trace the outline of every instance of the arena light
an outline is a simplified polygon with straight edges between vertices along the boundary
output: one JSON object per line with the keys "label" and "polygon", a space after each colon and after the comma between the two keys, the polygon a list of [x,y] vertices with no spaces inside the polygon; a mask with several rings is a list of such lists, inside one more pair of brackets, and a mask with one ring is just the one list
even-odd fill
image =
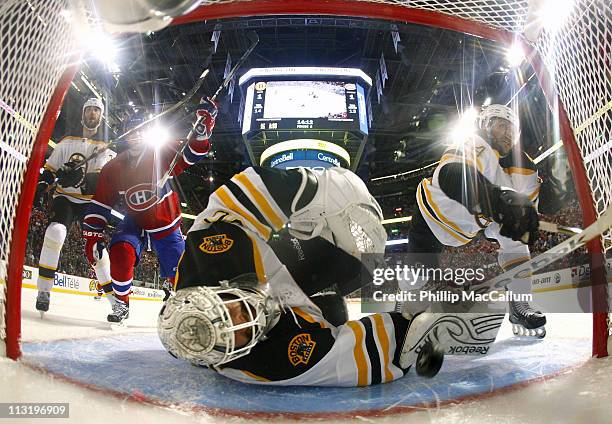
{"label": "arena light", "polygon": [[463,143],[467,139],[471,137],[475,134],[476,130],[476,119],[478,115],[476,109],[470,107],[462,113],[454,126],[451,131],[450,136],[451,145],[457,145]]}
{"label": "arena light", "polygon": [[408,238],[406,238],[404,239],[390,240],[386,241],[386,246],[391,246],[395,245],[408,244],[409,241]]}
{"label": "arena light", "polygon": [[526,39],[535,44],[544,29],[554,34],[565,24],[574,7],[574,0],[533,0],[529,2],[529,7],[523,33]]}
{"label": "arena light", "polygon": [[382,225],[392,224],[395,223],[409,222],[412,220],[412,216],[407,216],[409,217],[390,218],[388,219],[383,219],[381,222]]}
{"label": "arena light", "polygon": [[525,59],[525,53],[522,47],[519,43],[513,43],[506,52],[506,60],[509,66],[513,68],[520,66]]}
{"label": "arena light", "polygon": [[148,127],[143,133],[144,140],[147,145],[152,146],[158,149],[170,141],[171,135],[167,128],[158,124]]}
{"label": "arena light", "polygon": [[110,72],[115,73],[121,72],[117,63],[118,49],[114,39],[107,33],[87,27],[82,29],[79,35],[81,42],[82,49],[106,67]]}
{"label": "arena light", "polygon": [[565,22],[571,13],[574,6],[574,0],[545,0],[537,13],[538,17],[542,22],[544,28],[555,31],[559,29]]}

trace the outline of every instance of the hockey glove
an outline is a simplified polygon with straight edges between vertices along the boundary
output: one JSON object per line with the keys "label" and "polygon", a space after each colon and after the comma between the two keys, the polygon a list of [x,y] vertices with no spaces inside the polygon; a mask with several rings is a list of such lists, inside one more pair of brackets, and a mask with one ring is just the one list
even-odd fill
{"label": "hockey glove", "polygon": [[83,183],[84,179],[84,171],[83,166],[75,167],[76,163],[74,162],[67,162],[56,172],[57,182],[60,186],[65,187],[79,187]]}
{"label": "hockey glove", "polygon": [[201,98],[200,103],[196,108],[195,114],[198,123],[194,130],[194,136],[198,141],[210,139],[212,133],[218,113],[218,107],[217,103],[207,98]]}
{"label": "hockey glove", "polygon": [[104,251],[106,247],[104,240],[104,233],[100,231],[90,230],[83,230],[83,237],[85,240],[85,253],[88,261],[93,267],[102,257]]}
{"label": "hockey glove", "polygon": [[36,208],[41,208],[44,206],[45,200],[45,195],[48,191],[49,185],[46,181],[41,181],[37,184],[35,194],[33,205]]}
{"label": "hockey glove", "polygon": [[513,240],[529,244],[533,243],[539,237],[539,221],[537,212],[535,206],[526,195],[517,192],[511,189],[502,187],[494,187],[491,191],[492,196],[491,211],[491,218],[496,222],[500,224],[500,234]]}

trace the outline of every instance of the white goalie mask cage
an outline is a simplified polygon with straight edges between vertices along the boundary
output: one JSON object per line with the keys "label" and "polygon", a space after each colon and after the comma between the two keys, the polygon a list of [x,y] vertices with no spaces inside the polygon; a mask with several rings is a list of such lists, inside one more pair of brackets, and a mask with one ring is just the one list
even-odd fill
{"label": "white goalie mask cage", "polygon": [[[165,303],[159,314],[157,327],[160,340],[168,352],[178,358],[186,360],[194,364],[208,367],[217,366],[247,355],[273,325],[278,311],[275,301],[258,288],[246,288],[230,287],[227,282],[222,282],[222,286],[214,287],[200,286],[181,289]],[[229,305],[239,303],[248,317],[248,321],[241,323],[234,323],[229,310]],[[250,340],[243,346],[237,347],[234,333],[243,329],[250,330]]]}

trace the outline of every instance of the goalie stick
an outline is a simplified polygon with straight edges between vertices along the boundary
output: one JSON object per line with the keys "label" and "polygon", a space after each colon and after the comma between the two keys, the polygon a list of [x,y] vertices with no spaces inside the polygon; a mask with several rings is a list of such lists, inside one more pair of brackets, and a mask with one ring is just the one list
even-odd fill
{"label": "goalie stick", "polygon": [[511,282],[515,279],[528,277],[533,273],[564,257],[568,254],[585,245],[586,243],[599,236],[604,232],[612,228],[612,207],[609,207],[595,222],[587,227],[579,233],[574,235],[568,239],[536,257],[513,268],[485,282],[473,285],[469,289],[476,290],[484,288],[491,291],[505,288]]}
{"label": "goalie stick", "polygon": [[[250,55],[259,42],[259,37],[256,32],[252,31],[252,32],[247,33],[247,38],[251,41],[251,45],[236,63],[227,75],[221,84],[210,99],[211,101],[215,101],[220,92],[228,86],[238,69]],[[185,141],[182,146],[173,159],[168,169],[161,179],[158,181],[157,185],[159,188],[163,187],[169,178],[185,149],[196,128],[204,118],[203,115],[196,120],[187,136]]]}

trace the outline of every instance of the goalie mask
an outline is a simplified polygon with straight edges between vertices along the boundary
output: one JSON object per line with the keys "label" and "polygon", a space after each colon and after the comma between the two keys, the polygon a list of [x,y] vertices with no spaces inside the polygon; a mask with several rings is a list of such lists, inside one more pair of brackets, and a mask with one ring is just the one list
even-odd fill
{"label": "goalie mask", "polygon": [[494,149],[503,157],[507,156],[512,148],[516,145],[519,139],[519,120],[514,110],[506,106],[498,104],[492,104],[482,110],[479,117],[479,125],[481,129],[486,135],[487,140]]}
{"label": "goalie mask", "polygon": [[222,282],[221,286],[215,287],[199,286],[182,289],[169,299],[161,310],[158,320],[158,335],[163,345],[171,355],[198,365],[207,366],[217,366],[247,355],[256,344],[263,339],[267,331],[274,325],[278,312],[275,301],[261,290],[254,287],[230,287],[229,282]]}
{"label": "goalie mask", "polygon": [[[387,234],[381,223],[383,216],[380,206],[370,193],[362,180],[349,170],[333,166],[317,176],[317,192],[307,206],[293,213],[290,218],[289,227],[290,233],[297,238],[308,239],[318,236],[322,237],[336,246],[364,263],[364,258],[363,254],[367,254],[368,261],[380,262],[385,249]],[[302,168],[300,172],[311,172]],[[312,172],[310,178],[316,175]],[[365,264],[368,269],[370,264]]]}
{"label": "goalie mask", "polygon": [[[90,98],[83,104],[81,120],[82,125],[86,128],[91,131],[96,131],[101,123],[104,112],[104,106],[103,102],[99,99],[94,97],[95,98]],[[99,115],[93,117],[91,113],[86,113],[88,107],[94,107],[99,109]]]}

